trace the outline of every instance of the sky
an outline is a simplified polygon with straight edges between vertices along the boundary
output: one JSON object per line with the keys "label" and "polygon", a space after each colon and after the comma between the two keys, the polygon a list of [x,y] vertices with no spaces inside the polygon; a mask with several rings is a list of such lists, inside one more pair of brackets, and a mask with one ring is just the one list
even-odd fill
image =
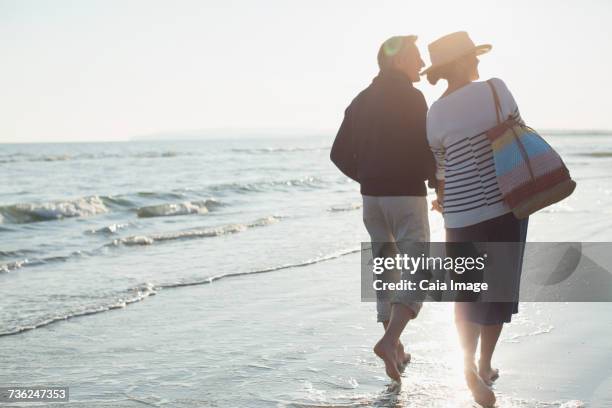
{"label": "sky", "polygon": [[[607,0],[564,1],[532,0],[497,1],[483,0],[358,1],[222,0],[215,1],[95,0],[0,0],[0,143],[118,140],[150,134],[217,130],[302,132],[336,130],[351,99],[377,75],[376,54],[380,43],[392,35],[416,34],[423,58],[428,64],[427,44],[444,34],[465,29],[476,43],[492,43],[493,51],[481,57],[480,78],[501,77],[513,93],[526,123],[537,129],[612,129],[608,95],[612,87],[612,54],[609,43],[612,38],[612,2]],[[416,84],[431,105],[444,90],[444,80],[434,87],[424,80]]]}

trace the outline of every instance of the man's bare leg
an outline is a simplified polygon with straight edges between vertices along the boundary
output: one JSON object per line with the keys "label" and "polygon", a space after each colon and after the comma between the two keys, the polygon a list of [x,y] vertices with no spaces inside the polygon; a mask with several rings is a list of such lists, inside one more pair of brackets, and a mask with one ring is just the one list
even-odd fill
{"label": "man's bare leg", "polygon": [[[398,344],[396,353],[397,355],[398,368],[401,372],[405,367],[411,360],[411,354],[407,352],[405,352],[404,346],[401,341],[402,340],[398,340]],[[388,320],[382,323],[385,330],[387,329],[389,322]]]}
{"label": "man's bare leg", "polygon": [[377,356],[382,359],[385,364],[386,374],[392,379],[396,381],[401,381],[400,373],[398,369],[398,362],[397,353],[400,336],[409,320],[413,319],[415,315],[412,309],[402,304],[397,303],[392,306],[391,316],[385,332],[383,336],[374,347],[374,351]]}

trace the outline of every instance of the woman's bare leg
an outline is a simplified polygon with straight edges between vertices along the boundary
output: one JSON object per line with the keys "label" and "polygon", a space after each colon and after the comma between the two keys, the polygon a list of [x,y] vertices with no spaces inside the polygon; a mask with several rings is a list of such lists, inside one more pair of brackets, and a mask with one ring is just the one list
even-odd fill
{"label": "woman's bare leg", "polygon": [[479,374],[485,383],[490,384],[497,379],[499,375],[497,369],[493,369],[491,365],[492,357],[497,343],[503,327],[503,323],[498,325],[487,325],[481,327],[481,347],[479,365]]}
{"label": "woman's bare leg", "polygon": [[475,361],[475,356],[481,331],[481,325],[475,324],[460,317],[466,316],[465,309],[471,306],[467,303],[456,303],[455,309],[457,318],[456,325],[464,355],[464,373],[467,384],[476,402],[485,407],[491,406],[495,404],[495,395],[479,375],[477,369]]}

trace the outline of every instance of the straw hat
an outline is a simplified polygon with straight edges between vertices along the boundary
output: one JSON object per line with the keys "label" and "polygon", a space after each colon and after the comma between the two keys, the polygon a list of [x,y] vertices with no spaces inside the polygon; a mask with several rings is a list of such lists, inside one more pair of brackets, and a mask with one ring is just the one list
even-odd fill
{"label": "straw hat", "polygon": [[425,76],[425,74],[450,63],[475,51],[477,56],[489,52],[492,48],[492,44],[484,44],[476,46],[469,36],[467,32],[463,31],[459,31],[442,37],[428,45],[428,48],[432,65],[420,73]]}

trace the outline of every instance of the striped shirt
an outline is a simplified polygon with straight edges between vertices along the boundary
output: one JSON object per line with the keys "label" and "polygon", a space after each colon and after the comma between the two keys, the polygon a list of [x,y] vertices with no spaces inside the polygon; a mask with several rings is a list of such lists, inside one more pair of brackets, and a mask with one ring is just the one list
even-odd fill
{"label": "striped shirt", "polygon": [[[485,133],[497,124],[494,101],[489,85],[485,82],[473,82],[438,100],[430,108],[427,119],[427,138],[436,161],[436,179],[445,181],[443,205],[443,215],[446,228],[457,228],[473,225],[507,213],[511,210],[503,201],[497,182],[491,146]],[[502,111],[505,117],[512,116],[521,122],[519,110],[513,97],[504,82],[494,77],[493,82],[499,95]]]}

